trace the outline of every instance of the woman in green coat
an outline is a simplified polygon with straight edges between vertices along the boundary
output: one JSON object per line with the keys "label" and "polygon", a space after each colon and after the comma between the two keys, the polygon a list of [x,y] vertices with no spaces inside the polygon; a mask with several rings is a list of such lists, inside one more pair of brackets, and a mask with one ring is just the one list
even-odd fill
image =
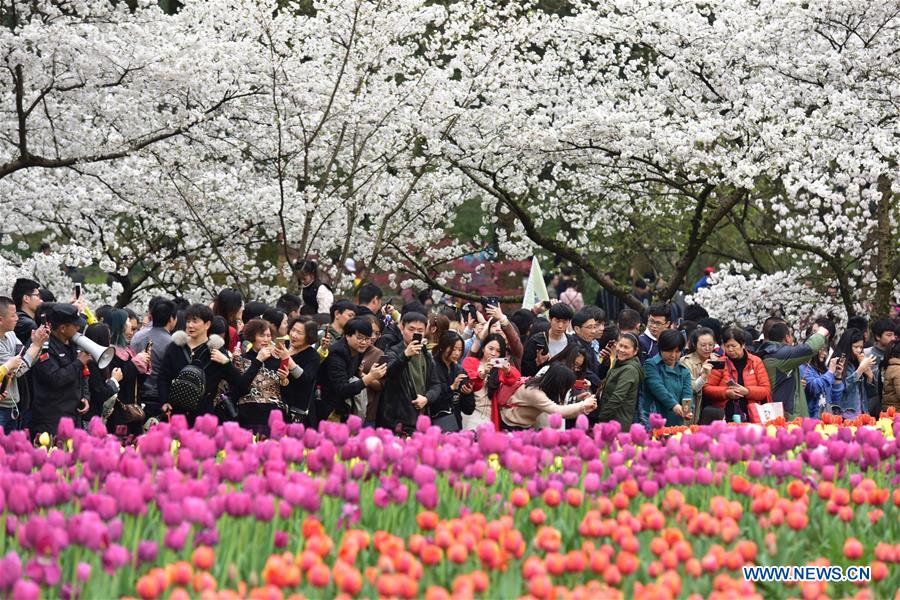
{"label": "woman in green coat", "polygon": [[638,338],[634,334],[626,333],[619,337],[616,347],[615,356],[615,363],[608,373],[603,390],[598,418],[598,422],[619,421],[622,431],[628,431],[632,425],[639,387],[644,377],[638,356],[640,346]]}
{"label": "woman in green coat", "polygon": [[661,332],[658,342],[659,353],[645,362],[642,401],[647,414],[656,413],[665,417],[667,426],[683,425],[691,420],[691,407],[693,396],[691,371],[679,362],[683,345],[683,339],[679,331],[669,329]]}

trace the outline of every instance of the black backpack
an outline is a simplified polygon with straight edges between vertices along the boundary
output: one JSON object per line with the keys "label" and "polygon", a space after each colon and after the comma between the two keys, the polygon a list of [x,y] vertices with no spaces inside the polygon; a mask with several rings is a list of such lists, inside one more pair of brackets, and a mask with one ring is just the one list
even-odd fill
{"label": "black backpack", "polygon": [[[168,401],[172,406],[175,412],[185,414],[195,414],[206,391],[206,376],[204,367],[191,363],[181,369],[173,379],[170,385]],[[183,348],[186,355],[190,361],[188,351]]]}

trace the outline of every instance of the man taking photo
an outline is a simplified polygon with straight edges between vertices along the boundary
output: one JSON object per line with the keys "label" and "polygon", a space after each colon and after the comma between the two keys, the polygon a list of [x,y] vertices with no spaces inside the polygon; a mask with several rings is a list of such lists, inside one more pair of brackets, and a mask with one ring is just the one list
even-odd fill
{"label": "man taking photo", "polygon": [[12,299],[0,296],[0,364],[0,415],[0,425],[7,434],[20,428],[21,405],[20,381],[32,366],[40,353],[43,345],[49,335],[48,327],[40,327],[31,333],[31,345],[26,350],[14,333],[18,320],[16,307]]}
{"label": "man taking photo", "polygon": [[427,325],[427,318],[423,313],[411,312],[404,315],[401,320],[402,341],[386,350],[387,371],[379,404],[377,421],[379,426],[387,428],[398,434],[410,434],[415,431],[418,416],[422,414],[428,404],[437,400],[441,393],[442,388],[431,353],[426,350],[424,336]]}

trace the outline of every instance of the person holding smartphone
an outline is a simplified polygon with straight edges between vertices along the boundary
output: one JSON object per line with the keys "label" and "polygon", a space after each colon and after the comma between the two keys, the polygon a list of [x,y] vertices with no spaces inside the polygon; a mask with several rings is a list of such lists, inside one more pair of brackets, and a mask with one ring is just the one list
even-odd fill
{"label": "person holding smartphone", "polygon": [[691,334],[688,343],[687,354],[680,359],[680,363],[689,370],[692,380],[693,406],[694,423],[696,422],[701,409],[703,388],[707,382],[714,367],[724,368],[724,360],[714,354],[716,346],[715,335],[712,329],[704,327],[697,327]]}
{"label": "person holding smartphone", "polygon": [[462,427],[466,430],[475,430],[483,424],[492,423],[499,428],[499,414],[495,400],[497,392],[502,384],[514,386],[521,378],[521,374],[508,358],[506,340],[500,335],[492,334],[487,336],[482,346],[463,361],[463,366],[472,385],[475,403],[473,413],[462,416]]}
{"label": "person holding smartphone", "polygon": [[377,420],[378,426],[387,428],[399,435],[409,435],[415,431],[418,415],[426,413],[427,407],[439,398],[442,387],[437,375],[433,358],[425,347],[425,336],[428,320],[424,314],[416,312],[408,312],[401,317],[400,328],[402,336],[401,342],[389,348],[385,353],[387,364],[387,370],[379,403]]}
{"label": "person holding smartphone", "polygon": [[865,355],[864,348],[865,337],[864,332],[854,328],[848,328],[842,335],[836,347],[836,351],[845,359],[843,377],[835,380],[843,383],[843,390],[839,393],[834,393],[832,400],[835,413],[839,412],[846,418],[852,418],[868,412],[867,398],[865,388],[866,384],[874,381],[874,368],[877,358],[871,355]]}
{"label": "person holding smartphone", "polygon": [[597,409],[597,400],[595,396],[586,392],[578,396],[576,401],[568,404],[564,403],[576,381],[575,373],[570,369],[561,363],[554,363],[541,375],[530,379],[518,387],[504,407],[500,407],[501,429],[511,431],[533,428],[540,423],[540,416],[547,414],[559,414],[565,419],[572,419],[581,414],[587,414]]}
{"label": "person holding smartphone", "polygon": [[19,428],[21,415],[19,378],[24,377],[39,355],[43,344],[49,336],[48,327],[42,327],[32,331],[29,346],[23,346],[15,334],[18,317],[13,299],[0,296],[0,425],[7,434]]}
{"label": "person holding smartphone", "polygon": [[810,418],[818,419],[834,402],[834,396],[842,393],[844,384],[840,380],[843,376],[846,358],[834,356],[825,364],[830,348],[826,345],[821,348],[817,354],[812,357],[808,363],[800,366],[800,376],[805,383],[804,388]]}
{"label": "person holding smartphone", "polygon": [[525,344],[522,362],[522,373],[526,376],[534,376],[544,364],[567,347],[572,340],[567,332],[572,321],[574,313],[570,307],[560,302],[551,306],[548,312],[550,327],[545,331],[534,334]]}
{"label": "person holding smartphone", "polygon": [[762,359],[746,350],[746,345],[748,341],[746,333],[740,328],[732,327],[724,330],[722,334],[722,346],[725,353],[723,369],[712,368],[707,382],[703,388],[703,405],[719,408],[724,411],[726,420],[730,422],[735,414],[740,415],[742,423],[749,420],[749,403],[765,403],[771,401],[771,390],[769,377]]}
{"label": "person holding smartphone", "polygon": [[428,409],[433,423],[446,432],[461,431],[463,414],[470,415],[474,412],[475,404],[472,385],[467,374],[459,364],[464,348],[464,342],[460,335],[452,330],[442,334],[432,353],[438,377],[442,385],[441,394]]}

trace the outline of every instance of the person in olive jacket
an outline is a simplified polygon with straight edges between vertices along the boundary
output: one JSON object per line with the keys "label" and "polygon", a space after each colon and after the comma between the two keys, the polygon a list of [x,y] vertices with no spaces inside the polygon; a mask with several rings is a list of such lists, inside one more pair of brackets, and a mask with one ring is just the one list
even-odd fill
{"label": "person in olive jacket", "polygon": [[645,376],[642,399],[648,414],[656,413],[665,417],[667,426],[683,425],[686,421],[690,422],[691,412],[685,413],[684,404],[691,405],[693,400],[692,379],[689,369],[679,362],[683,345],[683,338],[678,330],[667,329],[661,332],[657,341],[658,353],[644,363]]}
{"label": "person in olive jacket", "polygon": [[415,429],[418,416],[427,412],[428,405],[433,404],[439,399],[442,389],[431,354],[425,349],[424,336],[427,325],[427,319],[423,313],[411,312],[402,316],[400,329],[402,336],[401,342],[387,349],[385,353],[387,372],[379,402],[377,421],[378,426],[387,428],[398,434],[411,434]]}
{"label": "person in olive jacket", "polygon": [[640,346],[637,336],[631,333],[625,333],[619,339],[616,346],[615,363],[608,373],[603,392],[598,418],[598,422],[618,421],[623,431],[629,431],[633,421],[638,392],[645,376],[638,357]]}

